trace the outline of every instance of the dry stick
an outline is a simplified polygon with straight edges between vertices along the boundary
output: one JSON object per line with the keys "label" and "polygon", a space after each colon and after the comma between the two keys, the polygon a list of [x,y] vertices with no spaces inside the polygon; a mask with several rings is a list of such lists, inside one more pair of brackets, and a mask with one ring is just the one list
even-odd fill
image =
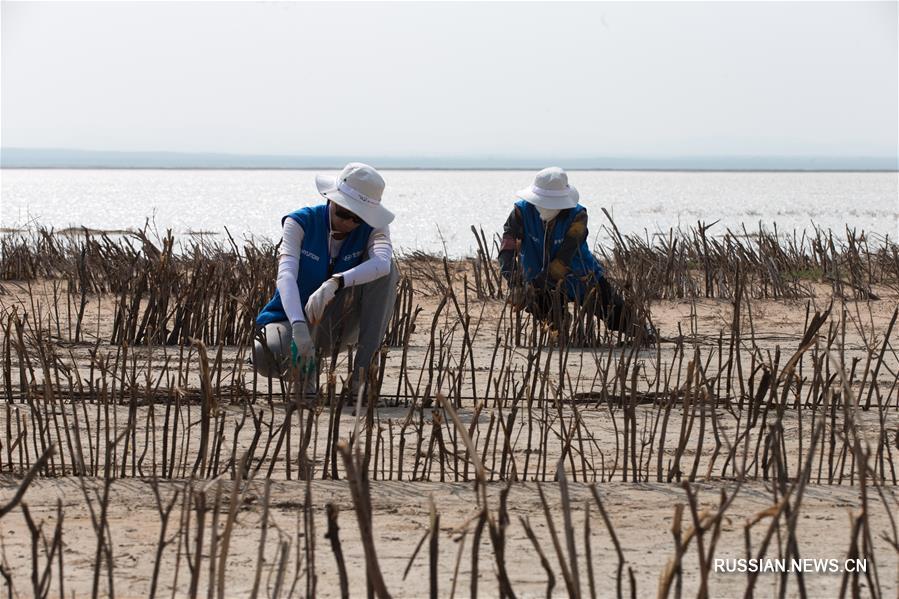
{"label": "dry stick", "polygon": [[196,475],[198,471],[203,472],[206,468],[209,441],[210,417],[214,415],[217,407],[212,393],[210,372],[205,344],[198,340],[191,340],[191,344],[197,348],[200,361],[201,387],[202,393],[200,430],[200,443],[197,458],[192,469],[192,476]]}
{"label": "dry stick", "polygon": [[[49,592],[54,557],[60,545],[62,520],[58,520],[56,525],[51,547],[47,548],[47,539],[43,532],[43,523],[39,526],[35,525],[27,505],[23,503],[21,509],[31,536],[31,553],[32,571],[31,578],[34,596],[44,599]],[[47,561],[40,576],[38,575],[39,569],[39,545],[42,540],[44,551],[47,556]],[[57,515],[61,514],[61,500],[57,499]]]}
{"label": "dry stick", "polygon": [[439,528],[440,518],[433,500],[433,494],[430,497],[430,536],[429,559],[430,583],[430,595],[431,599],[437,599],[438,595],[438,572],[439,550],[438,544],[439,542]]}
{"label": "dry stick", "polygon": [[[179,527],[175,535],[178,541],[176,549],[175,563],[173,568],[174,574],[171,584],[171,597],[174,599],[178,588],[178,581],[181,569],[180,567],[182,550],[182,546],[186,544],[186,530],[189,525],[190,515],[190,508],[189,508],[192,489],[192,483],[187,486],[182,500],[178,523]],[[189,549],[185,548],[186,553],[189,553]]]}
{"label": "dry stick", "polygon": [[[470,597],[477,598],[478,574],[478,553],[481,535],[485,524],[490,523],[491,538],[494,542],[494,547],[500,578],[500,592],[514,597],[506,577],[501,555],[501,544],[498,548],[495,537],[495,526],[487,511],[486,478],[484,466],[479,454],[467,430],[462,423],[451,402],[446,399],[442,394],[438,392],[437,397],[438,402],[450,416],[466,447],[469,459],[473,460],[476,476],[476,494],[479,498],[481,509],[473,538],[472,555],[472,576],[470,586]],[[501,499],[501,505],[504,500],[505,494]],[[501,510],[501,519],[505,516]]]}
{"label": "dry stick", "polygon": [[28,471],[19,486],[13,498],[5,505],[0,508],[0,519],[17,506],[30,485],[39,471],[44,468],[51,455],[55,450],[55,444],[50,444]]}
{"label": "dry stick", "polygon": [[488,517],[489,531],[494,550],[494,556],[497,569],[497,577],[501,598],[515,599],[515,595],[512,589],[506,568],[505,559],[505,531],[509,522],[507,508],[507,497],[511,487],[510,482],[500,491],[500,501],[497,522]]}
{"label": "dry stick", "polygon": [[[40,527],[35,527],[26,504],[22,504],[22,511],[26,518],[26,522],[33,536],[33,545],[36,550],[38,538],[42,541],[43,547],[47,560],[40,577],[35,579],[36,597],[46,598],[49,593],[52,580],[53,561],[57,551],[61,550],[62,519],[58,518],[55,527],[50,546],[48,549],[46,536],[43,532],[43,522]],[[57,498],[57,516],[62,516],[62,500]],[[36,555],[33,561],[33,572],[37,574],[37,560]]]}
{"label": "dry stick", "polygon": [[342,409],[344,400],[344,393],[337,397],[335,396],[336,378],[331,370],[329,371],[326,384],[327,394],[327,405],[329,406],[327,435],[325,442],[324,462],[322,469],[322,480],[326,479],[329,475],[333,480],[338,480],[338,470],[336,452],[336,441],[339,435],[339,415]]}
{"label": "dry stick", "polygon": [[453,599],[455,594],[461,560],[464,553],[465,541],[468,532],[467,529],[463,531],[461,538],[457,540],[460,543],[454,568],[451,590],[449,599]]}
{"label": "dry stick", "polygon": [[[364,393],[365,385],[361,384],[358,391],[355,402],[355,407],[353,412],[354,416],[354,425],[352,437],[352,445],[351,450],[354,454],[358,449],[359,428],[362,417],[362,400]],[[357,375],[361,381],[365,381],[367,377],[366,369],[364,367],[360,367],[357,372]]]}
{"label": "dry stick", "polygon": [[709,567],[706,554],[704,548],[704,542],[703,537],[705,530],[698,511],[696,498],[691,489],[689,482],[684,481],[682,485],[688,497],[688,503],[693,521],[693,528],[696,533],[696,542],[699,559],[700,575],[700,586],[697,594],[697,598],[704,599],[708,598],[708,583]]}
{"label": "dry stick", "polygon": [[[864,514],[857,515],[850,513],[850,521],[852,525],[850,536],[850,545],[847,557],[847,561],[852,560],[856,562],[859,554],[858,545],[858,538],[864,518]],[[860,597],[859,580],[857,571],[852,571],[852,595],[854,599]],[[845,598],[847,584],[850,578],[850,573],[847,569],[842,576],[839,595],[840,599]],[[874,589],[870,589],[873,597],[877,596],[874,591]]]}
{"label": "dry stick", "polygon": [[[191,599],[195,599],[197,595],[199,581],[201,574],[201,569],[203,553],[203,543],[207,510],[206,503],[206,493],[204,489],[194,494],[192,486],[190,492],[195,501],[197,516],[197,524],[195,556],[193,562],[188,558],[188,565],[191,571],[191,577],[189,587],[189,595]],[[185,535],[189,531],[185,529]]]}
{"label": "dry stick", "polygon": [[[111,470],[107,469],[104,479],[103,495],[99,497],[101,510],[98,518],[95,513],[83,478],[81,480],[82,490],[90,510],[91,521],[98,540],[94,563],[94,570],[92,590],[92,597],[96,599],[99,589],[100,564],[105,554],[107,569],[107,575],[108,593],[110,597],[114,596],[113,575],[113,560],[111,550],[111,539],[109,539],[108,518],[109,492],[112,480],[110,476]],[[108,446],[106,459],[108,464],[109,457],[114,451],[114,445],[118,443],[120,436],[113,445]]]}
{"label": "dry stick", "polygon": [[[859,431],[856,424],[856,413],[859,407],[851,387],[851,376],[848,381],[844,369],[837,367],[845,397],[843,402],[844,422],[847,439],[852,444],[853,460],[858,462],[860,470],[859,479],[859,484],[862,503],[862,509],[858,518],[863,538],[863,545],[866,557],[870,556],[871,565],[874,570],[874,581],[870,574],[866,573],[872,595],[877,598],[880,588],[874,557],[870,553],[871,538],[867,504],[868,506],[867,482],[868,461],[871,451],[867,440]],[[853,595],[858,597],[858,574],[856,570],[853,574]],[[790,531],[795,530],[795,514],[790,523]],[[829,359],[835,362],[834,357],[828,352]],[[872,477],[872,482],[876,483],[876,478]],[[894,312],[893,321],[897,318]],[[853,535],[853,543],[855,543],[855,535]]]}
{"label": "dry stick", "polygon": [[315,543],[314,520],[314,513],[312,503],[311,479],[307,478],[306,483],[303,514],[304,520],[305,546],[305,553],[307,565],[306,572],[307,596],[315,598],[317,585],[317,576],[315,566]]}
{"label": "dry stick", "polygon": [[[630,401],[626,398],[626,393],[622,392],[622,404],[625,406],[623,411],[625,416],[624,428],[625,438],[623,480],[627,480],[628,450],[628,437],[630,441],[631,481],[636,482],[641,478],[639,471],[638,473],[636,446],[637,442],[636,437],[636,425],[637,381],[640,365],[635,363],[632,370],[631,391]],[[624,372],[622,372],[622,384],[625,379]]]}
{"label": "dry stick", "polygon": [[[616,551],[619,560],[616,579],[616,596],[621,599],[622,595],[622,574],[625,561],[624,555],[620,544],[611,522],[598,493],[595,483],[591,483],[590,489],[598,506],[605,525],[609,533]],[[631,594],[636,594],[636,589],[632,582]]]}
{"label": "dry stick", "polygon": [[[680,466],[680,462],[684,452],[692,430],[692,426],[695,419],[695,406],[696,402],[693,397],[693,382],[696,370],[696,358],[688,362],[687,373],[687,378],[682,407],[681,426],[679,439],[672,466],[670,467],[667,478],[667,482],[671,482],[675,478],[680,482],[682,473]],[[690,418],[688,419],[688,408],[690,411]]]}
{"label": "dry stick", "polygon": [[537,488],[547,523],[547,527],[550,533],[551,538],[559,563],[569,596],[572,597],[578,597],[575,584],[573,580],[564,556],[555,528],[548,504],[540,484],[538,484]]}
{"label": "dry stick", "polygon": [[555,585],[555,577],[550,564],[542,550],[540,545],[531,527],[527,516],[519,516],[519,519],[527,535],[538,555],[542,566],[546,572],[548,577],[546,595],[547,599],[552,598],[552,591]]}
{"label": "dry stick", "polygon": [[64,514],[62,504],[62,499],[57,499],[57,530],[59,545],[60,546],[58,556],[59,578],[60,599],[65,598],[64,580],[65,580],[63,564],[63,553],[62,549],[63,545],[62,540],[62,527]]}
{"label": "dry stick", "polygon": [[[787,509],[791,495],[795,493],[797,498],[791,517],[795,520],[799,512],[799,505],[806,485],[810,479],[810,475],[812,464],[811,456],[815,453],[817,441],[822,434],[824,425],[823,421],[819,421],[812,433],[808,455],[804,468],[797,481],[789,487],[779,503],[758,514],[744,526],[747,530],[765,516],[772,516],[772,520],[767,531],[757,554],[758,559],[763,557],[774,533],[778,528],[778,524],[781,514]],[[750,572],[744,596],[748,599],[753,597],[754,589],[758,574],[757,572]]]}
{"label": "dry stick", "polygon": [[[720,537],[721,529],[721,525],[724,519],[724,515],[738,494],[742,487],[742,481],[738,481],[732,493],[728,496],[723,488],[720,491],[720,499],[718,508],[714,516],[708,516],[711,521],[707,524],[702,524],[703,527],[712,529],[712,536],[706,556],[705,561],[707,565],[713,563],[714,554]],[[691,539],[688,533],[687,542]]]}
{"label": "dry stick", "polygon": [[265,544],[267,536],[269,512],[271,484],[271,479],[266,477],[264,485],[264,490],[263,509],[261,527],[261,532],[258,550],[255,575],[252,590],[250,595],[251,599],[255,599],[258,595],[259,586],[261,578],[262,565],[265,558]]}
{"label": "dry stick", "polygon": [[[715,463],[721,451],[723,445],[722,440],[721,425],[718,418],[717,410],[714,404],[710,406],[713,434],[715,441],[715,446],[709,461],[705,476],[705,482],[710,482]],[[723,436],[728,452],[730,452],[732,445],[731,440],[725,435]],[[801,438],[801,427],[800,429],[800,440]]]}
{"label": "dry stick", "polygon": [[[777,480],[781,493],[786,492],[787,468],[786,463],[787,455],[782,442],[783,430],[779,423],[783,415],[779,413],[777,425],[771,425],[772,432],[771,436],[775,437],[773,444],[773,456]],[[787,558],[801,559],[795,532],[796,521],[788,504],[784,511],[788,523],[787,538]],[[798,590],[801,597],[807,597],[804,575],[800,571],[797,575]],[[781,577],[781,595],[786,594],[787,574],[783,573]],[[797,500],[796,511],[800,508]],[[781,441],[776,440],[779,436]]]}
{"label": "dry stick", "polygon": [[697,434],[697,444],[693,464],[688,478],[689,482],[695,482],[700,460],[702,456],[702,449],[705,436],[705,430],[706,410],[708,409],[714,412],[714,406],[711,405],[706,388],[700,387],[696,399],[700,415],[700,425]]}
{"label": "dry stick", "polygon": [[39,558],[38,552],[39,544],[39,532],[30,514],[27,504],[23,504],[21,509],[26,521],[27,526],[29,530],[31,539],[31,577],[33,596],[37,598],[42,597],[38,576]]}
{"label": "dry stick", "polygon": [[880,353],[879,353],[876,365],[872,374],[871,381],[865,403],[865,410],[869,409],[870,407],[872,395],[877,386],[877,377],[885,356],[886,354],[886,350],[890,337],[890,335],[899,316],[899,306],[894,311],[886,332],[884,338]]}
{"label": "dry stick", "polygon": [[563,462],[560,460],[557,466],[557,474],[562,502],[564,529],[569,557],[571,577],[573,584],[574,596],[579,599],[581,595],[574,530],[571,517],[571,504],[569,494],[568,484]]}
{"label": "dry stick", "polygon": [[437,393],[437,399],[439,403],[449,415],[462,439],[466,447],[468,457],[474,464],[476,479],[479,483],[480,496],[482,501],[482,506],[486,507],[486,489],[483,483],[486,481],[486,475],[483,463],[467,429],[465,428],[452,404],[442,393]]}
{"label": "dry stick", "polygon": [[478,595],[478,554],[481,536],[488,517],[486,505],[482,504],[478,520],[473,536],[471,567],[470,597],[476,599]]}
{"label": "dry stick", "polygon": [[[861,492],[863,521],[862,530],[862,540],[864,555],[871,563],[871,568],[865,570],[866,578],[873,597],[881,596],[881,589],[877,567],[873,550],[873,540],[871,534],[870,521],[868,505],[868,494],[866,482],[867,475],[870,470],[867,466],[867,459],[870,454],[870,447],[862,448],[860,440],[856,439],[855,450],[859,455],[859,462],[861,466],[859,483]],[[876,486],[877,482],[873,472],[871,472],[871,484]],[[882,536],[887,537],[884,532]]]}
{"label": "dry stick", "polygon": [[348,478],[356,512],[366,560],[367,577],[379,599],[386,599],[390,597],[384,582],[378,563],[373,537],[370,500],[368,493],[368,486],[357,466],[361,464],[361,456],[357,455],[355,461],[351,454],[347,443],[342,440],[336,446],[343,460],[347,477]]}
{"label": "dry stick", "polygon": [[326,505],[326,509],[328,524],[327,532],[325,538],[329,539],[332,550],[334,554],[338,570],[340,590],[340,595],[342,599],[349,599],[348,581],[346,567],[341,544],[339,537],[339,530],[338,521],[339,509],[336,504],[329,502]]}
{"label": "dry stick", "polygon": [[675,555],[673,559],[669,561],[662,573],[657,597],[660,599],[666,599],[670,591],[672,579],[676,577],[675,597],[679,599],[681,595],[682,575],[682,557],[686,548],[681,539],[681,525],[684,505],[681,503],[675,504],[674,515],[672,522],[671,530],[675,545]]}
{"label": "dry stick", "polygon": [[239,467],[235,476],[229,500],[229,510],[222,536],[222,545],[218,568],[217,595],[218,599],[224,599],[225,587],[225,579],[227,560],[232,532],[237,513],[238,508],[241,480],[247,466],[247,462],[248,454],[245,452],[241,458]]}
{"label": "dry stick", "polygon": [[[280,599],[282,586],[284,581],[284,577],[287,571],[287,567],[290,549],[290,541],[282,541],[279,550],[281,558],[277,564],[273,563],[272,567],[276,569],[276,576],[274,586],[271,595],[274,599]],[[271,572],[268,577],[271,578]]]}
{"label": "dry stick", "polygon": [[[449,272],[447,259],[444,256],[443,263],[446,277],[449,296],[453,303],[459,320],[462,324],[463,330],[463,339],[464,347],[466,347],[472,373],[474,376],[475,368],[473,346],[473,341],[470,334],[469,327],[469,319],[467,316],[467,312],[464,314],[459,304],[452,284],[452,280]],[[474,377],[472,377],[471,386],[472,384],[472,394],[477,397],[477,394]]]}
{"label": "dry stick", "polygon": [[[163,507],[159,491],[158,480],[154,479],[150,483],[153,490],[157,508],[159,512],[161,523],[161,527],[155,555],[154,564],[149,595],[149,599],[154,599],[156,591],[161,564],[162,555],[166,546],[172,542],[172,540],[166,540],[165,537],[171,512],[178,498],[180,492],[177,488],[167,506]],[[210,581],[210,588],[212,587],[211,580]]]}
{"label": "dry stick", "polygon": [[589,503],[585,501],[584,543],[585,547],[585,556],[586,560],[589,586],[591,599],[596,599],[596,586],[592,558],[591,540],[590,519],[590,510]]}

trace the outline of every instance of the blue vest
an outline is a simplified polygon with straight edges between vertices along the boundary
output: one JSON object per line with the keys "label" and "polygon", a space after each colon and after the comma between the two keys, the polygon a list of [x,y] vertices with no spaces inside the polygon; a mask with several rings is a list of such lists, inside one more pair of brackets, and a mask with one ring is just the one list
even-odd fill
{"label": "blue vest", "polygon": [[[547,231],[536,207],[527,201],[521,200],[515,203],[521,213],[524,230],[519,257],[525,281],[531,281],[547,268],[558,252],[565,238],[565,235],[576,216],[586,209],[579,204],[567,211],[567,215],[557,217],[551,231]],[[585,240],[578,249],[569,265],[571,269],[564,281],[564,289],[570,299],[583,300],[586,290],[602,277],[604,272],[602,267],[590,251]],[[547,235],[551,238],[548,255],[544,259],[544,242]]]}
{"label": "blue vest", "polygon": [[[303,308],[311,295],[333,274],[343,272],[357,266],[363,259],[372,227],[365,223],[360,223],[345,239],[332,269],[330,265],[329,248],[329,216],[327,203],[318,206],[302,208],[282,218],[282,226],[285,218],[291,218],[302,227],[304,234],[300,251],[299,267],[297,283]],[[288,320],[282,304],[280,294],[276,289],[275,294],[255,319],[258,326],[263,326],[269,323]]]}

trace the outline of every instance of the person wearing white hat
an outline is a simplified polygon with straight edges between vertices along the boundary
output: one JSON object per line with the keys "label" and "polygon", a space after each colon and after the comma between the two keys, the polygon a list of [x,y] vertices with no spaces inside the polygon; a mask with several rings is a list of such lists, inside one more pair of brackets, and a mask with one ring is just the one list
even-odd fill
{"label": "person wearing white hat", "polygon": [[294,357],[303,370],[312,370],[316,352],[332,353],[347,345],[358,342],[352,386],[354,392],[364,379],[360,369],[369,369],[373,357],[380,346],[394,305],[398,272],[394,262],[389,227],[395,216],[381,204],[386,182],[373,167],[360,163],[349,163],[337,177],[318,175],[315,181],[318,192],[328,201],[323,204],[302,208],[283,217],[276,292],[256,318],[258,334],[254,347],[252,362],[257,371],[267,377],[283,377]]}
{"label": "person wearing white hat", "polygon": [[602,319],[609,329],[622,332],[628,337],[641,336],[643,341],[655,342],[655,331],[650,327],[640,326],[634,311],[627,306],[619,293],[605,278],[603,269],[587,246],[587,211],[579,202],[578,190],[569,184],[567,173],[559,167],[549,167],[538,172],[533,184],[517,192],[518,199],[506,222],[499,257],[501,273],[510,285],[509,301],[517,308],[526,310],[541,320],[547,321],[561,331],[567,328],[567,310],[564,305],[569,301],[580,302]]}

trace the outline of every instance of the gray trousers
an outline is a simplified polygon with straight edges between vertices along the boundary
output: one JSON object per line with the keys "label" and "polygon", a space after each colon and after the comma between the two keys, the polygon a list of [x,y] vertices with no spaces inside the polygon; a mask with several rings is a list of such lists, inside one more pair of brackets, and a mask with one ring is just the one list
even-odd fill
{"label": "gray trousers", "polygon": [[[394,308],[399,272],[392,261],[389,274],[368,283],[339,290],[325,311],[321,321],[309,329],[317,351],[324,356],[354,344],[358,344],[355,366],[368,368],[375,353],[379,349]],[[287,320],[270,323],[258,330],[253,350],[252,364],[260,375],[266,377],[282,377],[290,365],[292,333],[291,325]]]}

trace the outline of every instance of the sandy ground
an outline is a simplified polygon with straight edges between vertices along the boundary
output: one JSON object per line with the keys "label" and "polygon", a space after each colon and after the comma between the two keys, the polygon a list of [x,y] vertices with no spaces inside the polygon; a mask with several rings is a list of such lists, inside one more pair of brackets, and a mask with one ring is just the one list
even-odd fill
{"label": "sandy ground", "polygon": [[[637,596],[656,595],[659,577],[674,552],[671,527],[675,504],[688,502],[678,482],[621,482],[621,412],[600,404],[578,404],[586,445],[575,450],[578,464],[590,464],[569,472],[582,591],[589,596],[583,529],[585,506],[590,505],[592,560],[598,596],[614,596],[617,564],[614,548],[585,483],[595,481],[637,582]],[[430,497],[440,515],[438,574],[440,596],[450,596],[461,528],[468,531],[454,595],[468,596],[471,579],[471,517],[476,508],[472,483],[457,482],[450,467],[441,483],[437,463],[432,463],[428,481],[409,479],[421,455],[407,449],[403,480],[374,480],[371,487],[375,541],[388,589],[396,597],[420,597],[429,594],[428,543],[423,546],[404,581],[403,570],[430,522]],[[518,480],[510,490],[507,567],[517,597],[545,596],[547,577],[518,517],[528,517],[556,576],[555,596],[567,594],[534,479],[543,481],[557,533],[563,531],[559,486],[551,480],[573,412],[566,407],[559,414],[538,405],[515,415],[510,445]],[[149,481],[141,478],[113,481],[109,505],[109,528],[115,563],[115,594],[120,597],[147,596],[161,522]],[[57,499],[62,501],[64,516],[65,595],[91,593],[97,539],[78,478],[37,479],[23,499],[49,538],[55,524]],[[859,490],[847,479],[840,485],[819,484],[814,477],[803,498],[797,530],[801,557],[845,559],[850,545],[850,516],[860,509]],[[325,503],[332,502],[340,508],[340,532],[353,597],[364,594],[364,557],[347,482],[315,480],[311,486],[314,521],[316,596],[340,595],[334,556],[325,537]],[[276,585],[273,565],[281,561],[278,542],[288,543],[282,597],[294,582],[296,551],[303,550],[307,539],[301,516],[306,483],[287,479],[286,463],[281,459],[274,465],[269,529],[260,588],[272,590]],[[653,318],[664,337],[675,338],[679,330],[715,366],[719,335],[729,335],[733,307],[727,300],[661,301],[652,306]],[[253,588],[261,532],[263,484],[258,478],[245,490],[227,563],[226,596],[243,597]],[[753,334],[761,356],[771,356],[779,345],[786,358],[795,350],[804,328],[807,300],[752,302],[752,321],[743,314],[745,361]],[[493,300],[473,313],[476,384],[463,380],[463,395],[488,399],[479,414],[473,440],[484,448],[491,416],[508,415],[508,401],[495,402],[496,386],[487,391],[486,379],[495,344],[494,332],[502,303]],[[870,348],[879,348],[899,296],[884,288],[879,302],[846,302],[845,364],[859,357],[859,373]],[[746,558],[744,526],[749,518],[773,505],[772,484],[759,480],[744,484],[724,520],[716,558]],[[873,496],[868,506],[877,573],[884,596],[897,596],[897,553],[879,533],[892,530],[888,512],[899,512],[895,486],[886,486],[887,507]],[[18,596],[31,596],[31,541],[20,507],[0,520],[5,567],[11,571]],[[877,379],[886,409],[859,413],[859,431],[876,447],[881,426],[895,439],[899,422],[895,382],[899,364],[895,351],[889,349]],[[597,372],[610,360],[618,360],[624,349],[573,350],[564,375],[564,394],[598,392]],[[437,303],[432,297],[416,297],[423,309],[407,351],[407,377],[413,387],[427,377],[428,330]],[[191,572],[175,538],[162,555],[157,596],[187,596]],[[720,477],[721,457],[709,472],[713,444],[708,427],[697,463],[697,486],[703,506],[717,505],[719,489],[733,490],[732,476]],[[791,474],[796,472],[807,447],[813,414],[807,409],[784,414],[785,448]],[[640,390],[650,390],[656,374],[677,364],[673,342],[638,354],[641,366]],[[380,407],[377,416],[384,452],[411,411],[408,406]],[[497,597],[496,570],[486,530],[481,545],[479,595]],[[806,573],[804,580],[808,596],[837,596],[843,574]],[[712,573],[710,597],[742,596],[746,574]],[[694,543],[684,558],[683,595],[696,595],[700,567]],[[546,435],[546,474],[534,470],[535,453],[526,446],[528,425]],[[638,440],[652,433],[660,410],[648,403],[636,407]],[[322,410],[311,455],[315,478],[321,477],[327,416]],[[162,443],[159,429],[140,443],[148,449],[140,473],[149,478]],[[672,410],[663,465],[669,465],[684,415],[680,406]],[[384,390],[407,387],[399,373],[400,351],[394,348],[389,355]],[[227,437],[222,448],[223,462],[249,447],[251,430],[247,427],[235,438]],[[95,407],[65,403],[58,408],[96,423],[108,418]],[[88,329],[108,334],[109,306],[88,310]],[[85,374],[92,343],[61,343]],[[153,348],[153,365],[146,365],[147,349],[137,349],[141,365],[159,378],[166,348]],[[735,416],[724,403],[714,409],[724,436],[734,434]],[[259,409],[283,422],[283,404],[266,405],[264,383],[257,383]],[[758,577],[758,596],[774,595],[780,576],[766,572]],[[198,588],[205,597],[208,578],[209,513]],[[6,474],[0,481],[0,504],[10,500],[20,479]],[[682,455],[686,468],[692,467],[700,432],[694,427]],[[162,422],[162,406],[140,406],[137,422]],[[129,411],[124,404],[110,410],[111,428],[122,431]],[[232,347],[223,350],[225,365],[241,371],[242,351]],[[5,282],[4,308],[23,300],[23,290]],[[228,431],[243,414],[242,406],[222,404]],[[507,353],[514,370],[527,363],[528,346]],[[810,304],[811,312],[825,309],[831,298],[823,286]],[[191,526],[196,526],[196,510],[182,511],[180,502],[173,510],[170,538],[179,518],[191,512]],[[474,400],[465,400],[459,414],[467,426],[474,417]],[[397,478],[396,468],[383,468],[375,459],[372,477]],[[751,530],[754,553],[770,519],[764,519]],[[655,480],[656,455],[640,454],[650,480]],[[184,479],[160,483],[163,499],[185,484]],[[489,484],[490,506],[495,515],[502,482]],[[184,468],[193,463],[197,441],[178,455]],[[307,594],[308,574],[304,569],[297,579],[294,596]],[[181,418],[196,423],[199,406],[184,404]],[[346,410],[341,416],[342,437],[352,430],[354,417]],[[217,481],[194,482],[206,489],[207,503],[212,504]],[[489,442],[484,453],[487,468],[499,478],[499,466],[492,462]],[[453,327],[454,314],[446,311],[438,320],[445,331]],[[776,537],[766,556],[775,558],[786,540]],[[230,471],[220,468],[224,496],[230,489]],[[225,379],[223,385],[252,386],[249,378]],[[797,577],[791,574],[787,596],[797,596]],[[0,427],[12,426],[10,410],[2,410]],[[447,353],[452,357],[462,339],[459,331]],[[105,571],[101,569],[100,594],[107,593]],[[842,304],[836,303],[831,320],[838,323]],[[53,577],[50,596],[59,593],[59,580]],[[430,414],[426,411],[425,438],[430,436]],[[198,380],[189,377],[184,388],[197,388]],[[44,286],[44,302],[49,305],[51,291]],[[889,343],[893,349],[899,336],[895,330]],[[406,442],[412,445],[415,433],[410,428]],[[97,479],[87,478],[85,484],[97,488]],[[522,462],[532,455],[527,473]],[[750,439],[755,446],[763,431]],[[549,376],[558,385],[558,372]]]}
{"label": "sandy ground", "polygon": [[[371,488],[376,549],[387,587],[395,597],[426,597],[430,585],[427,542],[404,579],[403,573],[420,539],[428,531],[431,497],[440,515],[438,582],[441,596],[449,596],[459,549],[459,527],[474,528],[470,520],[475,511],[472,485],[459,483],[375,482]],[[607,483],[598,487],[629,565],[634,571],[640,597],[656,594],[659,575],[675,553],[671,532],[674,504],[686,502],[686,493],[676,485],[652,483]],[[160,521],[150,484],[139,480],[120,480],[113,483],[108,517],[116,566],[115,595],[122,597],[147,596],[154,563],[153,555],[160,532]],[[96,540],[79,483],[71,479],[38,481],[25,496],[33,517],[50,529],[55,523],[55,502],[60,498],[64,509],[66,594],[87,595],[91,590]],[[511,523],[507,531],[507,568],[517,597],[545,596],[547,577],[519,519],[527,516],[556,576],[555,597],[567,594],[534,482],[514,484],[508,498]],[[316,480],[311,486],[314,524],[316,596],[338,596],[337,562],[324,535],[327,525],[323,507],[329,501],[340,507],[340,536],[347,566],[351,596],[362,596],[365,586],[365,562],[347,483]],[[849,547],[849,516],[858,504],[858,490],[851,487],[811,486],[806,492],[796,533],[802,558],[839,559],[841,569]],[[262,574],[263,589],[274,587],[273,569],[279,541],[289,543],[285,588],[294,583],[296,550],[304,550],[306,540],[301,515],[305,483],[277,481],[271,486],[269,531]],[[589,589],[583,532],[585,509],[589,505],[592,564],[599,596],[612,596],[618,562],[613,545],[586,484],[571,485],[572,511],[583,591]],[[261,532],[263,485],[257,481],[246,492],[234,531],[226,572],[226,596],[244,598],[252,587]],[[773,494],[760,483],[745,484],[727,513],[715,558],[746,558],[744,528],[748,519],[771,506]],[[13,512],[2,521],[3,548],[22,597],[30,594],[30,537],[22,516]],[[877,572],[885,596],[896,595],[897,557],[882,538],[874,538]],[[487,533],[482,538],[479,586],[480,596],[499,596]],[[804,580],[809,597],[837,595],[842,573],[805,573]],[[710,576],[711,597],[741,596],[747,575],[721,572]],[[178,539],[167,547],[161,565],[159,596],[171,595]],[[684,596],[695,596],[698,583],[698,556],[694,542],[684,557]],[[472,533],[467,534],[455,594],[466,597],[470,591]],[[544,485],[556,532],[563,534],[560,497],[557,484]],[[734,485],[698,484],[701,507],[715,507],[720,487],[730,492]],[[758,596],[773,596],[780,576],[764,572],[758,577]],[[870,515],[873,531],[888,530],[889,522],[883,505],[872,504]],[[190,574],[183,555],[176,597],[186,594]],[[752,529],[753,546],[756,550],[770,520],[766,519]],[[206,546],[199,588],[206,590],[209,562]],[[491,484],[488,501],[495,511],[501,484]],[[14,481],[6,480],[0,495],[6,501],[14,489]],[[297,591],[305,594],[308,572],[301,571]],[[797,578],[791,575],[788,596],[797,596]],[[164,483],[161,495],[166,498],[179,483]],[[100,581],[101,594],[106,591],[105,570]],[[767,556],[777,558],[776,540]],[[207,486],[210,504],[216,485]],[[173,512],[173,523],[180,517],[178,505]],[[55,579],[51,596],[59,590]]]}

